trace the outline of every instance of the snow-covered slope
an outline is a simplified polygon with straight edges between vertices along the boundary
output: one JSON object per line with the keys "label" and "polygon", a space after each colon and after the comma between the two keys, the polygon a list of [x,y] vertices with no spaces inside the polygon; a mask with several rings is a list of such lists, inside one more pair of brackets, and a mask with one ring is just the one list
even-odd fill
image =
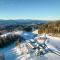
{"label": "snow-covered slope", "polygon": [[[25,42],[23,43],[21,43],[22,48],[26,50],[24,53],[26,54],[21,54],[21,50],[20,47],[15,45],[15,43],[12,45],[6,48],[2,49],[0,49],[0,52],[4,53],[5,57],[5,60],[56,60],[60,60],[60,56],[56,55],[57,54],[51,53],[51,52],[41,56],[38,56],[38,57],[34,55],[36,54],[32,53],[28,53],[28,55],[26,51],[28,51],[28,49],[26,45],[28,43]],[[50,43],[47,44],[49,48],[50,48],[55,51],[60,52],[60,44],[59,46],[60,42],[59,38],[60,40],[60,38],[50,37],[52,36],[47,35],[47,39],[48,37],[47,41]],[[26,58],[27,58],[28,59],[26,59]]]}

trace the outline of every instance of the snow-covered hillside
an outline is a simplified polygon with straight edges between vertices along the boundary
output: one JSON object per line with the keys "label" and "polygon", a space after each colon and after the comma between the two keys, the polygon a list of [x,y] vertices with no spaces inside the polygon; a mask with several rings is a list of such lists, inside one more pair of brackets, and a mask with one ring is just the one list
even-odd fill
{"label": "snow-covered hillside", "polygon": [[[31,53],[28,53],[29,50],[29,48],[26,46],[27,42],[22,42],[22,43],[20,43],[20,45],[16,46],[15,43],[10,46],[7,47],[3,49],[0,49],[0,53],[3,53],[5,55],[5,60],[60,60],[60,56],[56,55],[56,54],[49,52],[49,53],[47,53],[45,55],[42,55],[42,56],[37,56],[35,55],[35,51]],[[60,38],[52,37],[52,36],[47,35],[47,37],[48,39],[47,40],[48,43],[46,43],[49,48],[60,53],[60,45],[59,44],[60,44],[60,40],[59,40]],[[28,38],[28,37],[25,36],[24,35],[30,35],[31,33],[28,34],[27,32],[23,35],[26,38]],[[19,32],[16,32],[18,34]],[[23,47],[20,49],[20,47]],[[21,50],[23,50],[21,51]],[[31,36],[30,36],[31,37]],[[39,36],[38,36],[39,37]],[[30,38],[29,38],[30,39]],[[31,50],[30,50],[31,51]]]}

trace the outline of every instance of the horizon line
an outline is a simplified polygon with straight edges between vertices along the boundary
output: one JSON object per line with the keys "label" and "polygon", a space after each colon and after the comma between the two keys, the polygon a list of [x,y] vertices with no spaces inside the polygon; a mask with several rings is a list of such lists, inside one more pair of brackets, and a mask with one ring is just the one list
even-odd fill
{"label": "horizon line", "polygon": [[25,18],[10,18],[8,19],[4,18],[0,18],[0,20],[43,20],[48,21],[46,20],[50,21],[54,20],[52,21],[56,20],[54,21],[59,20],[60,20],[60,18],[52,19],[37,19],[27,18],[23,19]]}

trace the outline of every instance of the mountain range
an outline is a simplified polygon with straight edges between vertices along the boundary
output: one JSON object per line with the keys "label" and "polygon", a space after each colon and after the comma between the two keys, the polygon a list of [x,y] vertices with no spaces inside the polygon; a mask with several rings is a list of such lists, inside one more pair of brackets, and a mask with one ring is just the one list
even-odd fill
{"label": "mountain range", "polygon": [[24,25],[29,24],[40,24],[47,23],[49,21],[39,20],[35,20],[25,19],[27,20],[22,19],[12,20],[4,20],[0,19],[0,25],[10,25],[17,24],[19,25],[26,24]]}

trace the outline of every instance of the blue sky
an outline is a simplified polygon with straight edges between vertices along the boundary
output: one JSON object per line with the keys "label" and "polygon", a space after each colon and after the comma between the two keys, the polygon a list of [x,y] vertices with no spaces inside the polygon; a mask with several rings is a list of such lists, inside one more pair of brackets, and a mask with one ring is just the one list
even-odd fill
{"label": "blue sky", "polygon": [[45,20],[49,20],[60,19],[60,0],[0,0],[0,19],[36,19]]}

